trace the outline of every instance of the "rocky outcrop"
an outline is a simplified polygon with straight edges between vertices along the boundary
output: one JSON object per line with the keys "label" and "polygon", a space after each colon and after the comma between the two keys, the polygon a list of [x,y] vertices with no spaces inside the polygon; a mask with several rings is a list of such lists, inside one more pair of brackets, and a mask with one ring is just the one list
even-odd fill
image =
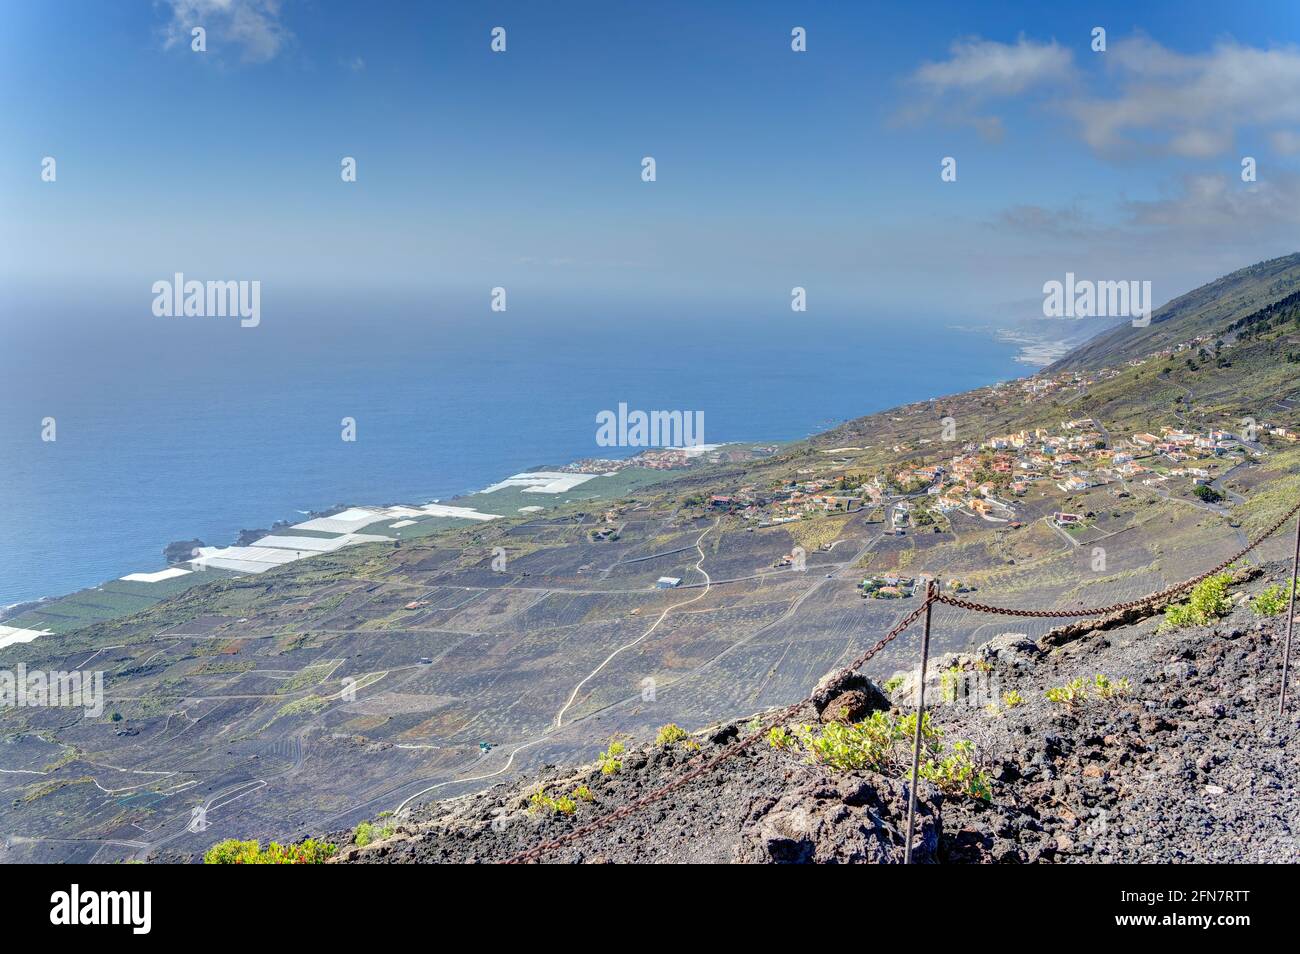
{"label": "rocky outcrop", "polygon": [[841,669],[828,674],[820,681],[809,698],[821,722],[837,721],[846,722],[858,722],[874,711],[887,710],[890,706],[890,700],[870,679],[852,670]]}
{"label": "rocky outcrop", "polygon": [[[902,863],[904,856],[907,786],[893,779],[848,776],[812,782],[792,789],[777,797],[760,796],[743,824],[736,861],[751,863],[803,864]],[[913,863],[937,861],[940,839],[939,794],[926,784],[923,797],[918,798],[913,848]]]}

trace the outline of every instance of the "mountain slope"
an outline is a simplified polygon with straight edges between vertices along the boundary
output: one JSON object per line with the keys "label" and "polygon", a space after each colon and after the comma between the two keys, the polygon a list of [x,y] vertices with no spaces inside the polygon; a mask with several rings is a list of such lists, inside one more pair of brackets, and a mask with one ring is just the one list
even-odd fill
{"label": "mountain slope", "polygon": [[[967,654],[935,658],[932,673],[981,671],[987,688],[978,698],[947,701],[939,691],[929,695],[933,718],[949,740],[970,739],[993,787],[988,801],[923,786],[916,860],[955,863],[1020,862],[1300,862],[1300,807],[1291,796],[1300,780],[1300,720],[1275,714],[1281,667],[1282,616],[1259,620],[1241,603],[1217,624],[1158,634],[1155,618],[1119,628],[1031,640],[1015,635],[1002,636]],[[896,863],[901,861],[907,792],[899,777],[866,770],[841,771],[792,747],[758,744],[655,804],[545,855],[545,862],[747,862]],[[697,752],[678,744],[644,746],[625,756],[620,770],[607,776],[594,764],[568,769],[548,768],[532,778],[418,809],[378,844],[343,847],[340,862],[452,863],[500,861],[589,822],[681,774],[699,759],[711,757],[747,729],[742,721],[720,724],[696,734]],[[1099,674],[1130,687],[1118,695],[1066,705],[1045,699],[1046,690]],[[1290,573],[1288,565],[1273,563],[1263,572],[1240,573],[1239,596],[1254,595]],[[559,795],[585,785],[592,800],[577,799],[572,815],[534,806],[534,793]],[[816,724],[820,714],[809,704],[791,724]],[[1011,707],[998,702],[1012,692],[1025,700]],[[909,711],[905,688],[893,695]]]}
{"label": "mountain slope", "polygon": [[1203,334],[1216,334],[1226,325],[1265,305],[1300,290],[1300,252],[1242,268],[1172,300],[1154,312],[1149,326],[1138,328],[1128,324],[1103,332],[1046,369],[1048,374],[1069,370],[1089,370],[1121,364]]}
{"label": "mountain slope", "polygon": [[[802,699],[819,678],[876,641],[916,600],[864,598],[863,576],[938,577],[977,588],[981,600],[1008,607],[1091,606],[1137,598],[1215,564],[1290,507],[1300,492],[1296,358],[1300,356],[1300,324],[1288,311],[1242,329],[1218,354],[1191,349],[1098,373],[1036,376],[888,410],[749,460],[730,457],[591,499],[557,500],[549,510],[411,539],[339,550],[257,575],[206,582],[154,606],[5,648],[6,660],[45,670],[104,669],[105,708],[98,718],[56,707],[0,708],[0,790],[10,805],[0,860],[194,859],[223,838],[282,840],[350,828],[387,813],[588,760],[614,736],[645,741],[667,722],[692,730]],[[979,510],[974,485],[989,480],[994,498],[1010,490],[1010,476],[980,444],[1023,428],[1042,427],[1060,437],[1075,418],[1096,417],[1101,443],[1128,446],[1129,435],[1169,427],[1235,430],[1246,415],[1259,422],[1258,451],[1201,455],[1226,503],[1200,501],[1187,475],[1152,486],[1139,479],[1071,489],[1047,473],[1014,500],[1014,520]],[[956,469],[956,457],[972,465],[966,503],[940,514],[905,470],[924,464]],[[943,610],[932,651],[962,651],[988,640],[1007,621]],[[901,638],[870,661],[863,675],[879,680],[914,663],[916,643]],[[830,488],[861,496],[870,485],[881,502],[830,511],[813,502]],[[1290,541],[1275,537],[1251,557],[1275,561],[1290,556]],[[1033,640],[1052,628],[1051,620],[1022,618],[1009,625]],[[903,506],[925,508],[902,534],[886,532]],[[1060,510],[1087,516],[1090,525],[1067,532],[1051,522]],[[209,808],[203,832],[189,830],[196,806]],[[657,588],[661,577],[681,579],[681,589]],[[509,556],[503,573],[492,564],[500,549]]]}

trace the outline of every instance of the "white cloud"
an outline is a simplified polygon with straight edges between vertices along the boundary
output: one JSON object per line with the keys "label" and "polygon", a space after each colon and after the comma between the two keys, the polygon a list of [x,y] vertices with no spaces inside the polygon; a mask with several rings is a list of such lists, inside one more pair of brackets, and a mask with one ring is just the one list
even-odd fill
{"label": "white cloud", "polygon": [[910,85],[920,94],[901,109],[897,117],[905,121],[918,121],[934,113],[949,123],[974,126],[987,140],[1001,139],[1003,128],[1002,119],[981,109],[991,100],[1012,97],[1042,88],[1057,87],[1071,82],[1074,72],[1072,51],[1054,42],[1040,43],[1021,36],[1014,44],[978,38],[960,39],[951,45],[949,59],[922,63],[909,78]]}
{"label": "white cloud", "polygon": [[1062,95],[1052,104],[1064,115],[1073,119],[1084,142],[1100,155],[1164,154],[1201,159],[1230,155],[1244,134],[1258,134],[1282,155],[1300,154],[1300,46],[1254,47],[1226,39],[1203,53],[1187,54],[1172,50],[1144,35],[1112,40],[1108,52],[1087,59],[1097,70],[1077,70],[1072,50],[1055,42],[1041,42],[1021,36],[1014,44],[974,38],[955,41],[946,60],[922,63],[907,79],[921,96],[902,110],[903,118],[917,120],[934,114],[949,122],[972,124],[993,138],[1002,130],[999,117],[984,114],[990,101],[1022,99],[1053,88]]}
{"label": "white cloud", "polygon": [[937,97],[955,91],[978,99],[1021,94],[1032,87],[1062,82],[1070,78],[1073,66],[1073,52],[1055,42],[1039,43],[1021,36],[1014,45],[976,38],[955,41],[950,48],[951,57],[944,61],[923,63],[911,78]]}
{"label": "white cloud", "polygon": [[243,60],[250,62],[265,62],[274,58],[292,36],[280,21],[281,0],[165,0],[173,16],[164,29],[164,47],[189,46],[193,27],[203,27],[208,35],[208,52],[219,53],[221,43],[241,48]]}
{"label": "white cloud", "polygon": [[1237,176],[1217,175],[1187,175],[1178,194],[1157,200],[1125,202],[1124,207],[1133,225],[1141,227],[1175,230],[1207,241],[1243,239],[1250,235],[1293,235],[1296,226],[1300,224],[1300,179],[1290,173],[1276,173],[1257,183],[1243,184]]}
{"label": "white cloud", "polygon": [[1119,87],[1114,94],[1075,98],[1066,104],[1067,111],[1078,121],[1083,140],[1098,153],[1153,151],[1194,158],[1221,156],[1233,149],[1239,130],[1258,128],[1269,132],[1273,141],[1287,143],[1285,127],[1300,124],[1300,49],[1293,46],[1265,50],[1226,40],[1202,55],[1173,52],[1143,35],[1113,42],[1104,63]]}

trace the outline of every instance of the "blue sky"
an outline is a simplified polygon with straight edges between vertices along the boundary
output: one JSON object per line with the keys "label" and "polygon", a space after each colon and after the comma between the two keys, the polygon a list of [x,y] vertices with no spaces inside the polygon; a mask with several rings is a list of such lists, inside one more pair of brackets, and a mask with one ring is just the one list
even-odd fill
{"label": "blue sky", "polygon": [[[259,278],[265,286],[322,296],[388,293],[469,301],[493,285],[561,300],[743,306],[788,302],[792,285],[807,286],[814,315],[818,305],[966,318],[1031,317],[1044,282],[1072,270],[1083,277],[1152,280],[1157,302],[1257,259],[1295,251],[1300,207],[1300,16],[1294,3],[1177,3],[1064,5],[989,3],[348,3],[323,0],[178,0],[126,3],[15,1],[0,8],[0,279],[26,303],[60,295],[133,294],[178,270],[197,278]],[[190,51],[190,26],[208,29],[207,53]],[[358,183],[340,181],[341,157],[357,158]],[[507,52],[489,51],[491,27],[507,28]],[[40,181],[41,157],[57,158],[58,182]],[[1240,181],[1241,157],[1257,158],[1258,182]],[[655,156],[659,181],[641,182],[640,159]],[[940,182],[940,159],[957,158],[957,182]],[[792,27],[807,28],[808,52],[790,51]],[[1089,48],[1094,26],[1107,29],[1106,53]]]}

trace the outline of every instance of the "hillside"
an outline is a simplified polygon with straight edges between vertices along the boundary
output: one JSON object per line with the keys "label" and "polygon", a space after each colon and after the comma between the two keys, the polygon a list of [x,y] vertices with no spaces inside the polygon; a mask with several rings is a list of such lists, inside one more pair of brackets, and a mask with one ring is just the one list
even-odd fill
{"label": "hillside", "polygon": [[1238,270],[1176,298],[1154,311],[1149,326],[1137,328],[1129,324],[1101,333],[1044,370],[1049,374],[1072,370],[1095,370],[1102,367],[1119,365],[1201,335],[1217,336],[1225,326],[1263,307],[1300,290],[1300,253],[1294,253]]}
{"label": "hillside", "polygon": [[[691,732],[794,703],[916,607],[924,575],[1006,607],[1079,607],[1131,600],[1216,565],[1300,500],[1300,326],[1288,305],[1236,329],[1221,346],[1192,332],[1217,314],[1236,323],[1284,273],[1264,262],[1268,280],[1228,275],[1220,292],[1237,304],[1219,308],[1199,289],[1200,307],[1160,323],[1174,344],[1102,367],[1054,371],[863,417],[812,439],[748,454],[717,453],[686,468],[630,474],[523,516],[514,497],[499,519],[463,528],[435,524],[411,539],[381,538],[252,575],[215,572],[180,592],[142,594],[93,590],[6,621],[53,631],[4,649],[6,663],[44,670],[102,670],[106,697],[100,715],[55,707],[0,710],[0,787],[9,804],[0,861],[195,860],[220,839],[297,840],[477,793],[499,783],[541,778],[546,766],[583,766],[616,735],[638,749],[669,723]],[[1041,640],[1055,620],[994,618],[942,608],[933,653],[964,652],[1008,631]],[[914,663],[916,647],[910,636],[889,645],[862,670],[877,683]],[[1247,562],[1275,568],[1291,554],[1285,534],[1267,540]]]}
{"label": "hillside", "polygon": [[[1215,624],[1159,634],[1154,616],[1136,624],[1035,640],[1008,632],[966,654],[951,654],[932,661],[936,674],[957,672],[983,688],[969,696],[946,698],[938,678],[928,693],[936,725],[949,752],[958,740],[969,740],[990,786],[986,800],[923,782],[915,860],[952,863],[1126,863],[1249,862],[1296,863],[1300,808],[1292,796],[1300,779],[1300,718],[1275,714],[1281,667],[1281,617],[1259,619],[1245,601],[1289,574],[1289,567],[1274,564],[1235,588],[1239,604]],[[545,862],[897,863],[902,860],[906,812],[906,747],[886,771],[844,769],[791,745],[761,742],[655,804],[543,856]],[[339,861],[355,863],[452,863],[501,861],[625,805],[724,749],[753,719],[711,725],[685,741],[638,746],[625,755],[617,772],[604,775],[599,764],[545,769],[534,777],[418,810],[375,843],[343,848]],[[1129,688],[1068,704],[1047,700],[1046,691],[1102,675]],[[584,785],[592,797],[576,800],[572,815],[536,805],[536,792],[556,796]],[[835,714],[808,704],[785,724],[816,726]],[[891,718],[909,710],[908,686],[894,690]],[[351,832],[332,835],[346,845]]]}

